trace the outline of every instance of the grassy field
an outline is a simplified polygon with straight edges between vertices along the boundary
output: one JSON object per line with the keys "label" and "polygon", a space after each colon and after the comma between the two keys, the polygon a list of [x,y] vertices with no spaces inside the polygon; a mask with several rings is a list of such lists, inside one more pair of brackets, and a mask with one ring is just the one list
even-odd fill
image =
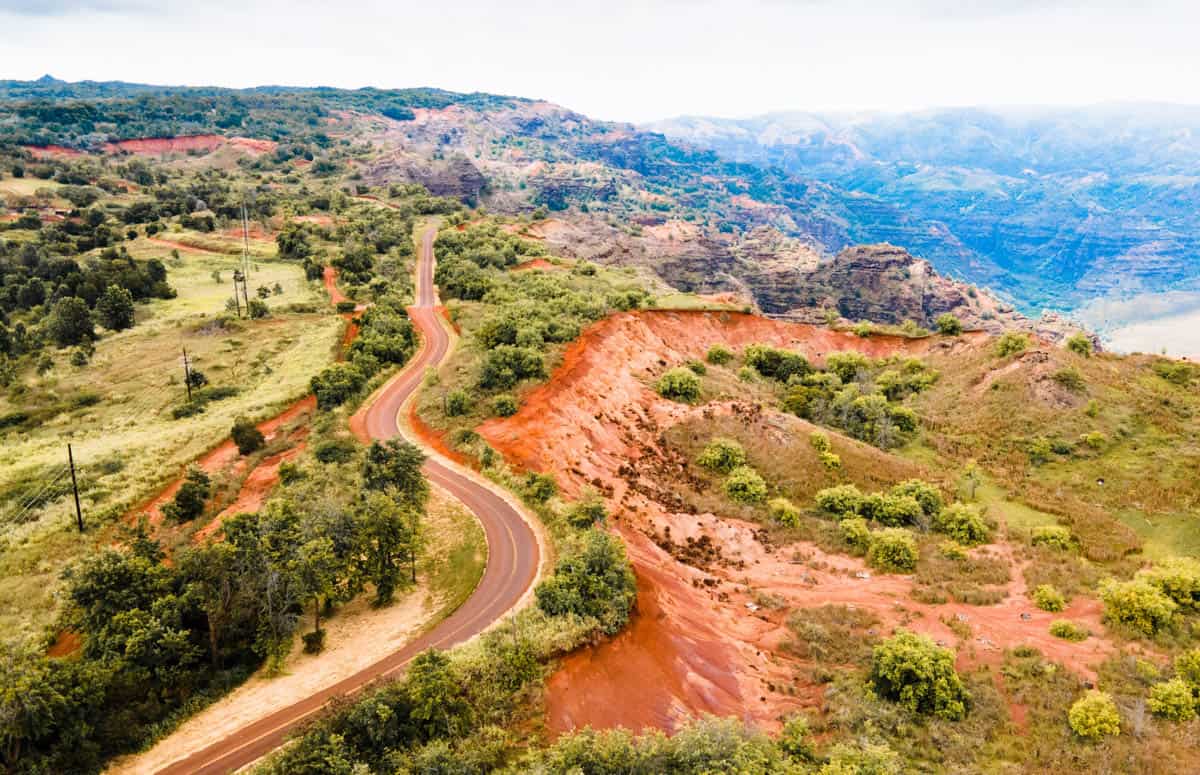
{"label": "grassy field", "polygon": [[426,547],[418,569],[430,583],[430,588],[438,601],[440,612],[434,621],[439,621],[462,605],[478,585],[486,566],[487,547],[482,528],[477,520],[461,503],[439,490],[434,490],[425,519]]}
{"label": "grassy field", "polygon": [[[130,247],[137,257],[163,257],[178,298],[138,306],[138,325],[129,331],[102,336],[89,366],[71,366],[67,351],[54,351],[54,368],[42,376],[29,375],[23,387],[0,399],[0,417],[24,411],[34,419],[20,426],[6,429],[0,440],[0,624],[10,635],[33,634],[49,622],[57,606],[57,579],[70,560],[113,538],[106,524],[180,474],[186,464],[225,438],[237,415],[264,419],[307,392],[308,379],[331,360],[344,323],[326,308],[324,290],[306,281],[299,265],[261,260],[251,272],[250,287],[281,285],[283,292],[266,299],[274,312],[268,319],[217,324],[216,319],[231,293],[232,256],[184,252],[174,259],[170,249],[141,240]],[[174,420],[171,410],[185,403],[181,357],[184,346],[193,365],[208,377],[210,385],[236,388],[237,395],[209,404],[204,414]],[[73,444],[86,518],[95,528],[82,537],[75,532],[68,477],[63,476],[67,441]],[[287,312],[290,304],[306,304],[320,312]],[[222,283],[214,282],[213,271],[222,272]]]}

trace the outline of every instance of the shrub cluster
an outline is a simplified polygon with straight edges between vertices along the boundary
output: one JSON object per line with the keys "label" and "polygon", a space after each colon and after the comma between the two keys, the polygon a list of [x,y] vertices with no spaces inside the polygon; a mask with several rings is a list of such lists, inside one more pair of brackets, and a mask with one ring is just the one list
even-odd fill
{"label": "shrub cluster", "polygon": [[961,720],[966,716],[970,706],[970,697],[954,667],[955,654],[951,651],[937,646],[929,637],[902,630],[874,648],[868,681],[874,693],[880,697],[900,704],[914,714],[932,715],[949,720]]}

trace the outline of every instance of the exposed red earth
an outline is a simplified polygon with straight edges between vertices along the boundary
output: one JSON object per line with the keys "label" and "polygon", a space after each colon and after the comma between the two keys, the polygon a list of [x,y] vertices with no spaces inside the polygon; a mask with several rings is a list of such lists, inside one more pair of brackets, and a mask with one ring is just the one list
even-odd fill
{"label": "exposed red earth", "polygon": [[25,148],[36,158],[72,157],[81,156],[82,152],[76,149],[58,145],[44,145],[42,146],[26,146]]}
{"label": "exposed red earth", "polygon": [[227,137],[219,135],[192,135],[188,136],[129,139],[105,143],[102,149],[108,153],[129,153],[139,155],[156,155],[170,153],[185,153],[189,151],[211,151],[226,145],[231,145],[255,154],[272,152],[278,145],[273,141],[240,137]]}
{"label": "exposed red earth", "polygon": [[[431,481],[457,498],[481,520],[488,545],[487,565],[482,579],[470,598],[437,626],[384,659],[323,690],[243,727],[237,734],[197,752],[159,771],[173,775],[212,775],[238,770],[282,744],[291,730],[324,707],[330,700],[358,691],[371,682],[396,675],[416,655],[427,648],[446,648],[474,637],[504,616],[524,597],[536,579],[541,553],[535,534],[518,509],[493,488],[435,453],[429,456],[424,470]],[[420,385],[427,367],[438,365],[448,352],[452,341],[440,318],[433,282],[433,240],[436,232],[432,228],[423,235],[419,259],[417,303],[408,310],[421,335],[422,346],[407,366],[386,383],[353,418],[352,427],[361,440],[389,439],[401,434],[399,415]]]}
{"label": "exposed red earth", "polygon": [[[999,662],[1004,648],[1027,643],[1088,678],[1114,647],[1097,636],[1075,644],[1048,635],[1050,620],[1067,617],[1100,632],[1100,604],[1080,597],[1065,612],[1053,615],[1038,610],[1026,600],[1020,567],[1012,567],[1007,599],[994,606],[924,605],[911,600],[909,577],[870,572],[858,558],[826,554],[812,544],[764,545],[754,524],[710,514],[675,513],[647,494],[671,484],[634,478],[637,460],[660,449],[662,433],[677,423],[742,410],[734,400],[693,407],[662,399],[647,385],[656,374],[687,359],[699,359],[715,342],[738,348],[757,341],[789,347],[820,363],[829,352],[854,349],[874,357],[927,354],[933,347],[976,347],[986,337],[971,335],[955,341],[876,336],[866,337],[736,313],[647,311],[618,314],[591,326],[568,350],[552,378],[526,396],[516,416],[488,420],[477,431],[512,463],[530,470],[553,473],[568,497],[590,487],[603,493],[638,575],[639,607],[629,629],[610,641],[567,657],[547,685],[547,724],[554,734],[583,726],[676,729],[684,720],[705,713],[736,716],[770,730],[795,707],[821,705],[822,687],[793,683],[797,661],[778,648],[789,636],[784,615],[757,607],[752,591],[780,597],[794,610],[836,604],[866,608],[878,617],[885,632],[900,624],[957,647],[960,667]],[[667,533],[676,544],[706,537],[736,564],[695,567],[676,559],[653,539]],[[771,432],[805,438],[815,428],[798,418],[779,415]],[[970,628],[971,636],[962,643],[943,619]],[[1007,554],[1008,546],[994,545],[973,551]]]}
{"label": "exposed red earth", "polygon": [[566,268],[541,258],[536,258],[513,266],[510,271],[545,270],[547,271],[560,270]]}

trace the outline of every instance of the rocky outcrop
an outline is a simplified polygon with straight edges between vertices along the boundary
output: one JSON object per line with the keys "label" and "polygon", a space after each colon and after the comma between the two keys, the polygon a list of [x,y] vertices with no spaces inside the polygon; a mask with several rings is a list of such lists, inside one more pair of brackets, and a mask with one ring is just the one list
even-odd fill
{"label": "rocky outcrop", "polygon": [[401,152],[383,155],[372,162],[363,172],[364,180],[373,185],[388,185],[394,183],[417,183],[425,187],[434,195],[452,197],[473,205],[478,201],[487,184],[487,180],[479,169],[467,157],[456,155],[447,160],[429,160]]}

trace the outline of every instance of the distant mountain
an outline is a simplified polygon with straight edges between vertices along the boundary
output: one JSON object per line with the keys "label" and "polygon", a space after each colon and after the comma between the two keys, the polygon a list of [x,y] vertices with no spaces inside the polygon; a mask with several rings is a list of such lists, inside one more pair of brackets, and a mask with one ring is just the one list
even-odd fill
{"label": "distant mountain", "polygon": [[657,123],[645,128],[712,150],[731,161],[776,167],[790,174],[818,180],[834,191],[853,242],[892,242],[932,261],[937,270],[1000,290],[1027,311],[1043,306],[1073,309],[1101,296],[1177,290],[1200,290],[1200,107],[1135,104],[1072,109],[938,110],[899,115],[782,113],[741,120],[687,117]]}

